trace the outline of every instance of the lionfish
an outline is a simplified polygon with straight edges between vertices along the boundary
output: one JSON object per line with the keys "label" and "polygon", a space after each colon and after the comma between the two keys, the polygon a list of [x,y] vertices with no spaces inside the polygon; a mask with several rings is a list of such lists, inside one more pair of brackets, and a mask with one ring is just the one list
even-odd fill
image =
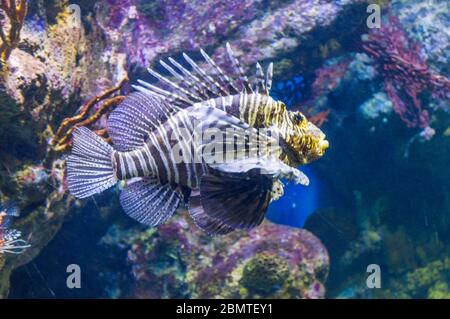
{"label": "lionfish", "polygon": [[[86,127],[77,128],[74,133],[72,154],[67,158],[67,178],[69,191],[78,198],[85,198],[108,189],[120,181],[127,181],[120,195],[121,205],[129,216],[146,225],[155,226],[164,222],[172,216],[182,201],[187,205],[189,213],[199,227],[210,234],[225,234],[235,229],[250,229],[260,224],[263,220],[270,201],[279,198],[283,193],[281,178],[286,178],[304,185],[309,183],[308,179],[296,166],[306,164],[321,157],[328,146],[324,133],[306,119],[302,113],[288,111],[283,103],[270,98],[273,64],[270,64],[265,75],[258,62],[255,85],[252,86],[231,49],[227,43],[227,52],[236,75],[226,73],[201,49],[207,68],[202,68],[187,55],[182,53],[190,69],[171,58],[161,64],[174,79],[169,79],[151,69],[147,70],[165,86],[158,86],[138,80],[140,85],[133,86],[137,91],[130,94],[110,115],[107,126],[114,148]],[[213,149],[214,154],[224,154],[227,160],[222,162],[199,160],[177,160],[185,154],[198,154],[199,150]],[[199,126],[204,131],[211,128],[221,133],[221,138],[196,138]],[[265,152],[267,145],[276,145],[272,152]],[[258,143],[250,141],[249,135],[257,136]]]}
{"label": "lionfish", "polygon": [[24,251],[31,246],[25,240],[21,239],[22,235],[20,231],[13,229],[9,229],[10,218],[19,216],[19,210],[13,203],[8,203],[0,206],[0,254],[10,253],[11,254],[20,254],[24,252]]}

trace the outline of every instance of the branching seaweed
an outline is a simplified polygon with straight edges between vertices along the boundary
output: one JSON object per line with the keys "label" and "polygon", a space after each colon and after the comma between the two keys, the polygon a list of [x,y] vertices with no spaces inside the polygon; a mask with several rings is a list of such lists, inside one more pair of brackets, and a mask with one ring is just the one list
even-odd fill
{"label": "branching seaweed", "polygon": [[24,21],[27,11],[27,4],[26,0],[0,0],[0,13],[2,13],[8,18],[9,22],[9,26],[7,29],[6,20],[0,20],[0,37],[1,41],[0,46],[0,66],[6,63],[13,50],[19,45],[20,39],[20,33],[22,29]]}
{"label": "branching seaweed", "polygon": [[[79,113],[72,117],[66,118],[65,117],[49,145],[57,152],[65,152],[69,150],[72,145],[72,134],[75,128],[83,126],[88,126],[95,123],[105,114],[124,100],[124,96],[120,95],[112,96],[116,93],[119,92],[128,81],[128,77],[125,77],[118,85],[103,92],[86,102],[80,109]],[[107,135],[107,129],[100,129],[95,131],[95,133],[104,138],[109,142],[110,141]],[[101,106],[99,107],[91,114],[91,112],[99,102],[103,102]]]}

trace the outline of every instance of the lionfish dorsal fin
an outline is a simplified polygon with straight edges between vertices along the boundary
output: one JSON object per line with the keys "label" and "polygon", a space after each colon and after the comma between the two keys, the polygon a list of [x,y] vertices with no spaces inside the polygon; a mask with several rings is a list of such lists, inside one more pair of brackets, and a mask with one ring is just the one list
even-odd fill
{"label": "lionfish dorsal fin", "polygon": [[262,92],[264,93],[266,92],[264,74],[263,69],[259,63],[257,63],[256,66],[256,77],[255,90],[258,94],[258,92]]}
{"label": "lionfish dorsal fin", "polygon": [[229,95],[229,92],[220,84],[209,75],[201,68],[185,53],[182,54],[184,58],[189,64],[197,74],[203,82],[208,84],[210,88],[212,88],[216,94],[217,92],[219,96],[224,96]]}
{"label": "lionfish dorsal fin", "polygon": [[242,68],[240,64],[238,59],[235,56],[233,52],[229,43],[227,41],[226,46],[227,53],[234,67],[238,73],[240,78],[239,79],[243,85],[244,89],[248,94],[253,93],[253,91],[249,83],[249,81]]}
{"label": "lionfish dorsal fin", "polygon": [[191,105],[193,102],[180,95],[176,93],[162,89],[156,86],[141,80],[138,80],[138,82],[141,86],[136,85],[132,85],[133,88],[145,94],[150,95],[157,97],[166,101],[172,105],[183,108],[187,105]]}
{"label": "lionfish dorsal fin", "polygon": [[[186,79],[180,74],[176,71],[170,66],[162,60],[160,60],[160,64],[173,76],[180,82],[186,81]],[[187,95],[194,101],[202,101],[202,97],[199,96],[197,91],[188,86],[188,88],[187,89],[181,88],[179,89]]]}
{"label": "lionfish dorsal fin", "polygon": [[114,109],[108,119],[107,128],[108,126],[108,133],[112,140],[115,147],[118,151],[129,151],[134,150],[142,146],[149,132],[152,131],[174,113],[178,110],[173,104],[155,94],[146,93],[142,90],[137,89],[143,92],[134,92],[128,96],[119,106]]}
{"label": "lionfish dorsal fin", "polygon": [[[189,96],[189,92],[175,83],[176,82],[172,81],[161,75],[157,72],[150,68],[148,68],[148,72],[160,81],[165,83],[174,89],[177,94],[176,94],[172,92],[166,91],[168,96],[186,103],[191,104],[193,103],[193,101],[189,99],[188,94]],[[146,87],[145,82],[139,83],[143,85]],[[159,90],[162,91],[164,90]]]}
{"label": "lionfish dorsal fin", "polygon": [[[253,93],[253,90],[238,60],[235,56],[228,42],[226,48],[229,57],[235,74],[226,74],[206,52],[202,49],[199,51],[204,59],[204,65],[199,65],[185,53],[182,54],[188,66],[184,66],[169,56],[168,62],[160,61],[162,67],[168,72],[169,76],[165,76],[150,68],[148,70],[150,74],[158,80],[158,83],[153,84],[138,80],[139,85],[133,87],[139,91],[156,97],[163,100],[176,107],[181,108],[186,108],[200,102],[215,98],[238,94],[243,91],[247,93]],[[265,92],[264,85],[264,75],[259,65],[258,70],[259,77],[257,90],[261,92]]]}
{"label": "lionfish dorsal fin", "polygon": [[272,85],[273,69],[273,63],[271,62],[268,67],[266,75],[266,81],[265,85],[266,89],[266,93],[269,94]]}
{"label": "lionfish dorsal fin", "polygon": [[233,82],[222,70],[209,56],[202,48],[200,51],[202,55],[208,64],[210,65],[211,69],[215,70],[220,80],[224,83],[228,85],[228,90],[229,90],[231,94],[235,94],[239,93],[239,89],[237,88]]}
{"label": "lionfish dorsal fin", "polygon": [[169,60],[172,64],[174,66],[180,70],[183,74],[184,75],[183,79],[185,84],[187,84],[187,88],[195,91],[197,95],[198,95],[204,100],[208,99],[209,97],[208,92],[212,92],[209,88],[194,75],[192,73],[171,57],[169,57]]}

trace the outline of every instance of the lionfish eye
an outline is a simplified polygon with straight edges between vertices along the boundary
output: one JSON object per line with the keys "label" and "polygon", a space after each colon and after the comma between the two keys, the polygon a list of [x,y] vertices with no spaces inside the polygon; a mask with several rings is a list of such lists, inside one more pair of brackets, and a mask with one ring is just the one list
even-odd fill
{"label": "lionfish eye", "polygon": [[299,112],[295,112],[293,118],[295,123],[299,124],[305,120],[306,120],[305,116],[301,113]]}

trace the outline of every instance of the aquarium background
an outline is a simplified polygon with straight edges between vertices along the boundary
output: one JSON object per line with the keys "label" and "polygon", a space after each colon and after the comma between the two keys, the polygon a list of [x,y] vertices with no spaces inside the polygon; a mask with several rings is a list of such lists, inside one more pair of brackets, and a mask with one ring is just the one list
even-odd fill
{"label": "aquarium background", "polygon": [[[450,9],[447,0],[371,0],[286,0],[282,1],[134,0],[61,1],[45,0],[21,1],[8,0],[0,3],[0,25],[8,40],[0,40],[0,201],[15,203],[21,212],[9,227],[20,230],[31,247],[19,256],[0,252],[0,297],[10,298],[450,298],[450,107],[449,103]],[[157,228],[147,228],[128,218],[121,209],[118,200],[119,186],[87,200],[78,200],[68,195],[64,178],[64,160],[70,145],[54,145],[62,120],[86,110],[85,120],[109,103],[113,104],[129,92],[138,79],[154,81],[145,69],[150,66],[159,69],[157,62],[170,56],[179,59],[184,51],[198,60],[201,47],[220,64],[226,63],[225,42],[230,42],[247,74],[253,75],[258,61],[265,67],[274,61],[274,82],[271,95],[285,102],[290,109],[302,111],[327,134],[330,146],[324,157],[303,169],[311,179],[310,187],[288,185],[283,198],[271,205],[266,222],[249,232],[235,232],[225,236],[210,237],[195,227],[183,208],[167,223]],[[70,288],[68,265],[78,265],[81,272],[81,288]],[[381,288],[370,288],[368,265],[380,266]],[[93,129],[104,129],[107,111],[100,119],[86,123]],[[377,8],[381,9],[380,29],[371,17]],[[8,13],[17,17],[12,25]],[[11,10],[13,4],[22,10]]]}

